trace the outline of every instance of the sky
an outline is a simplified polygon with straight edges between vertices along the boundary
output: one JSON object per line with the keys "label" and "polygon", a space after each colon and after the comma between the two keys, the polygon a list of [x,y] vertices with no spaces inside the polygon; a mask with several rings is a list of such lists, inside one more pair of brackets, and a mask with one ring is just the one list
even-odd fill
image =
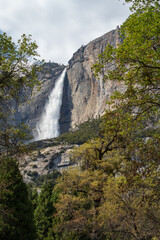
{"label": "sky", "polygon": [[0,30],[11,36],[15,42],[20,38],[22,34],[32,34],[32,40],[37,42],[38,48],[38,52],[45,61],[50,61],[62,64],[67,64],[74,52],[78,50],[82,46],[112,30],[121,25],[130,14],[128,3],[124,5],[124,0],[0,0]]}

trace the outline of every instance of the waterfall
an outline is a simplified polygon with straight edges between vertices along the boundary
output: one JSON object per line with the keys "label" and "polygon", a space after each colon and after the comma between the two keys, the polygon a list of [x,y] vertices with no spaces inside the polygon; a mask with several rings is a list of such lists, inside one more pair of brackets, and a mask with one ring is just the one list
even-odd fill
{"label": "waterfall", "polygon": [[36,127],[37,133],[37,137],[36,135],[35,140],[39,140],[44,139],[57,137],[59,134],[59,127],[60,109],[62,104],[63,86],[65,76],[66,72],[66,69],[65,69],[57,80],[56,80],[54,89],[52,91],[49,96],[49,99],[46,105],[45,104],[44,112],[39,122]]}

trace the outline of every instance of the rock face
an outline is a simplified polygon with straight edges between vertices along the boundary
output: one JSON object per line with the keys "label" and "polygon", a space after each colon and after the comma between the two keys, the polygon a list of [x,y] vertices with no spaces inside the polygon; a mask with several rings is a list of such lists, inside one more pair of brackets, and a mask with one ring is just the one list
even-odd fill
{"label": "rock face", "polygon": [[36,126],[36,125],[40,118],[43,112],[44,108],[45,105],[48,100],[48,97],[51,91],[54,87],[56,79],[58,78],[63,71],[65,67],[64,65],[60,65],[56,63],[46,63],[43,69],[39,74],[38,79],[41,84],[39,87],[35,87],[32,91],[32,96],[28,94],[28,99],[25,103],[20,105],[17,112],[16,113],[16,120],[17,124],[24,122],[29,128],[34,130]]}
{"label": "rock face", "polygon": [[[124,91],[124,85],[116,82],[110,81],[103,82],[103,75],[98,79],[95,78],[92,70],[92,65],[98,60],[98,55],[102,53],[107,45],[110,44],[115,47],[120,43],[119,32],[118,26],[117,29],[105,34],[101,37],[94,40],[87,45],[80,48],[73,56],[69,62],[64,82],[62,104],[60,118],[60,132],[62,133],[67,132],[70,128],[74,128],[83,122],[103,115],[107,106],[106,107],[106,102],[115,90]],[[26,181],[32,180],[32,177],[40,176],[51,172],[55,169],[60,171],[67,168],[70,164],[70,151],[74,146],[61,145],[59,146],[43,146],[44,141],[41,141],[42,147],[38,150],[32,151],[30,155],[25,156],[23,162],[20,163],[20,169]],[[59,65],[55,63],[47,63],[42,71],[39,75],[39,79],[41,83],[41,88],[38,92],[38,88],[34,88],[32,97],[29,97],[30,102],[21,105],[16,114],[17,123],[23,122],[29,126],[33,131],[42,114],[50,92],[54,87],[55,81],[61,74],[65,67],[64,65]]]}
{"label": "rock face", "polygon": [[61,116],[60,120],[61,132],[65,132],[70,128],[74,128],[81,123],[86,121],[89,119],[96,118],[103,115],[105,111],[106,107],[106,102],[113,92],[117,89],[121,90],[123,88],[122,84],[118,84],[117,82],[111,82],[109,81],[103,82],[103,76],[100,77],[100,79],[96,79],[93,74],[92,65],[98,60],[98,55],[102,53],[107,45],[110,44],[115,47],[120,43],[119,32],[119,26],[117,29],[110,32],[106,34],[101,37],[94,40],[87,45],[82,47],[75,53],[71,59],[67,68],[67,72],[65,82],[63,96],[63,101],[61,111]]}
{"label": "rock face", "polygon": [[20,158],[19,163],[19,168],[23,176],[24,181],[26,182],[30,182],[34,181],[34,179],[46,174],[51,173],[55,170],[57,170],[60,172],[69,168],[78,166],[76,163],[72,164],[70,160],[71,152],[71,150],[77,145],[66,145],[50,146],[50,142],[46,140],[42,141],[40,141],[40,147],[29,152],[31,153],[27,154]]}
{"label": "rock face", "polygon": [[[106,102],[113,92],[118,89],[123,91],[124,86],[121,84],[116,82],[110,81],[103,82],[103,75],[98,79],[95,78],[92,69],[92,65],[98,60],[98,55],[102,53],[107,45],[110,44],[115,47],[120,43],[119,32],[119,26],[117,29],[109,32],[102,36],[92,41],[88,44],[86,46],[82,46],[78,51],[74,53],[68,64],[65,78],[64,82],[63,95],[60,118],[60,133],[67,132],[70,128],[74,128],[81,123],[86,121],[89,119],[97,118],[103,115],[105,111],[106,107]],[[30,102],[21,105],[16,113],[16,117],[17,123],[24,122],[34,132],[36,125],[40,118],[42,114],[49,95],[54,86],[56,80],[63,71],[65,67],[64,65],[59,65],[55,63],[47,63],[42,71],[39,75],[39,79],[41,83],[41,87],[38,92],[38,88],[34,88],[32,97],[28,97]]]}

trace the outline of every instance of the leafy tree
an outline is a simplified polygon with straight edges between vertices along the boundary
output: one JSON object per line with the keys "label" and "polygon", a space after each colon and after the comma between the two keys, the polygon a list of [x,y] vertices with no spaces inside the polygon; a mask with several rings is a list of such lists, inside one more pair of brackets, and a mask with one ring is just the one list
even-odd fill
{"label": "leafy tree", "polygon": [[[108,134],[115,137],[115,130],[118,137],[117,147],[124,146],[124,152],[120,155],[124,154],[125,159],[129,161],[136,161],[138,165],[146,169],[159,166],[159,156],[153,150],[159,153],[159,124],[160,88],[159,84],[160,74],[160,64],[159,60],[160,56],[160,42],[160,29],[159,25],[160,17],[160,6],[158,1],[147,1],[135,0],[133,3],[132,10],[135,11],[126,21],[121,28],[121,37],[123,38],[123,42],[116,48],[108,45],[103,54],[99,56],[99,62],[94,67],[96,75],[97,74],[101,73],[106,63],[108,67],[105,73],[104,79],[123,82],[126,88],[124,92],[115,92],[109,103],[112,107],[112,111],[107,111],[104,117],[103,128],[105,140],[108,136]],[[117,137],[113,140],[113,144],[117,141]],[[109,66],[115,66],[111,69]]]}
{"label": "leafy tree", "polygon": [[28,93],[32,91],[33,85],[38,84],[37,77],[37,71],[41,68],[42,64],[36,57],[38,57],[36,42],[31,42],[31,36],[23,35],[16,45],[8,35],[4,33],[0,35],[0,238],[8,240],[21,239],[35,239],[35,230],[33,220],[33,212],[32,205],[28,197],[27,185],[25,184],[19,171],[17,162],[12,158],[14,154],[20,153],[24,150],[24,146],[22,143],[31,137],[28,130],[25,125],[16,126],[15,121],[15,111],[18,104],[25,100]]}
{"label": "leafy tree", "polygon": [[54,221],[53,230],[55,234],[57,240],[60,239],[80,239],[78,240],[87,239],[104,239],[103,232],[99,224],[98,220],[99,212],[99,208],[103,194],[102,187],[103,189],[103,183],[106,179],[106,175],[101,171],[87,171],[79,172],[79,170],[73,170],[69,172],[65,172],[59,180],[54,190],[59,192],[58,200],[56,204],[55,203],[56,212],[54,215]]}
{"label": "leafy tree", "polygon": [[100,208],[100,217],[99,219],[105,230],[107,236],[113,239],[136,239],[140,240],[145,239],[159,239],[160,210],[159,205],[159,196],[158,198],[159,190],[157,188],[159,172],[153,171],[149,174],[143,172],[143,177],[135,171],[135,166],[132,162],[129,169],[129,165],[126,169],[129,173],[125,175],[122,175],[116,178],[110,177],[107,182],[104,189],[104,201]]}
{"label": "leafy tree", "polygon": [[121,167],[121,163],[123,159],[123,157],[122,150],[118,150],[110,149],[107,148],[107,144],[108,143],[104,142],[104,139],[98,138],[97,139],[93,139],[93,140],[82,145],[81,146],[74,149],[71,155],[73,163],[74,162],[79,163],[80,168],[84,171],[85,170],[93,171],[97,170],[102,172],[108,175],[114,175],[118,172]]}
{"label": "leafy tree", "polygon": [[158,1],[148,1],[134,0],[132,10],[135,11],[126,21],[121,28],[121,35],[124,41],[116,48],[108,45],[106,49],[99,57],[99,62],[93,66],[97,77],[99,73],[105,72],[104,80],[120,81],[124,83],[125,87],[125,92],[115,92],[112,98],[108,103],[111,107],[112,111],[107,111],[103,118],[102,127],[98,137],[75,149],[73,156],[73,160],[81,163],[81,172],[72,171],[68,173],[64,173],[57,183],[56,188],[59,192],[59,198],[56,206],[55,223],[52,230],[57,234],[57,239],[70,239],[70,237],[80,239],[109,239],[144,240],[159,239],[159,226],[160,222],[159,215],[160,209],[159,188],[160,138],[158,130],[159,125],[160,88],[159,84],[160,74],[159,50],[160,30],[159,26],[160,18]]}
{"label": "leafy tree", "polygon": [[118,239],[139,240],[146,239],[159,238],[159,225],[160,221],[159,214],[160,210],[159,206],[160,201],[159,197],[160,193],[159,182],[159,165],[160,153],[159,149],[160,143],[158,139],[152,138],[148,141],[140,142],[133,141],[133,145],[123,151],[118,149],[110,151],[106,151],[101,158],[98,153],[101,148],[102,144],[98,138],[96,142],[93,140],[75,149],[73,153],[73,158],[81,162],[81,171],[77,170],[64,173],[57,183],[55,189],[59,191],[59,196],[57,204],[55,204],[56,212],[54,215],[54,221],[53,230],[58,239],[70,239],[70,236],[80,239],[109,239],[113,240]]}
{"label": "leafy tree", "polygon": [[8,34],[4,33],[0,35],[0,40],[1,44],[0,53],[0,63],[1,61],[0,68],[0,83],[1,95],[1,99],[5,100],[9,98],[19,99],[19,92],[22,88],[27,87],[33,87],[35,83],[38,83],[37,80],[36,72],[40,65],[40,61],[37,60],[36,57],[39,56],[36,50],[37,46],[35,42],[31,42],[31,35],[27,36],[24,34],[21,39],[18,40],[18,45],[13,42],[11,37],[7,36],[7,35]]}
{"label": "leafy tree", "polygon": [[[159,90],[160,69],[159,60],[159,22],[160,18],[158,1],[134,1],[133,8],[137,10],[126,20],[121,29],[121,34],[123,37],[123,43],[117,48],[108,46],[103,54],[99,56],[99,61],[94,67],[96,74],[104,72],[104,67],[111,66],[105,73],[105,80],[121,81],[125,84],[126,88],[125,92],[116,92],[109,103],[112,107],[112,111],[107,111],[103,118],[102,129],[98,137],[85,144],[78,148],[74,154],[73,159],[80,161],[84,172],[76,173],[70,172],[62,177],[57,186],[60,190],[60,196],[59,201],[56,206],[57,213],[56,217],[59,217],[59,221],[55,228],[63,240],[68,238],[67,232],[69,231],[78,238],[99,239],[106,237],[110,239],[146,239],[159,238],[159,196],[159,154],[160,150],[159,146],[159,134],[153,130],[158,128],[160,99]],[[94,196],[91,186],[93,182],[98,193],[98,185],[100,185],[100,200],[97,211],[95,208],[94,201],[90,196]],[[89,225],[88,222],[95,222],[93,215],[89,215],[93,209],[98,213],[96,220],[97,230],[93,224]],[[139,135],[139,133],[149,129],[151,130],[147,136]],[[89,209],[85,209],[83,204],[89,199],[90,206]],[[105,176],[105,184],[103,177],[99,178],[97,186],[97,172],[99,176]],[[94,236],[90,234],[94,232]],[[91,175],[94,176],[92,180]]]}
{"label": "leafy tree", "polygon": [[33,86],[38,83],[37,78],[37,71],[41,68],[42,64],[37,58],[38,54],[36,50],[37,46],[35,42],[31,42],[31,36],[22,35],[21,39],[19,39],[17,45],[13,42],[11,37],[6,35],[8,34],[4,33],[0,35],[0,97],[0,146],[5,150],[15,152],[19,151],[20,143],[30,137],[27,128],[23,125],[19,126],[15,126],[14,121],[14,115],[17,104],[25,100],[25,95],[32,90]]}
{"label": "leafy tree", "polygon": [[33,219],[33,210],[32,205],[28,197],[28,193],[26,184],[24,183],[21,175],[19,171],[17,162],[13,158],[5,157],[0,159],[0,238],[5,240],[13,240],[22,239],[27,240],[31,239],[31,240],[35,239],[35,229]]}
{"label": "leafy tree", "polygon": [[[123,81],[126,87],[126,91],[122,93],[115,92],[111,103],[123,113],[127,112],[135,115],[135,120],[137,121],[139,117],[147,115],[147,118],[152,115],[158,115],[160,103],[159,94],[160,65],[159,61],[160,55],[159,47],[160,49],[159,38],[160,30],[159,26],[160,16],[159,12],[160,10],[160,5],[155,1],[151,1],[151,2],[155,2],[154,6],[144,7],[138,10],[131,15],[121,27],[121,35],[123,39],[123,43],[117,48],[108,45],[105,51],[99,58],[99,62],[95,66],[95,72],[97,73],[101,72],[106,63],[109,66],[114,65],[114,69],[106,71],[104,77],[106,81],[109,79],[115,81]],[[148,2],[149,4],[150,1],[134,1],[137,2]]]}
{"label": "leafy tree", "polygon": [[130,9],[133,11],[137,9],[141,9],[142,8],[151,6],[155,6],[155,4],[159,3],[159,0],[125,0],[125,2],[132,2],[132,7]]}
{"label": "leafy tree", "polygon": [[[159,178],[159,155],[160,149],[159,141],[160,137],[158,132],[159,124],[160,88],[159,84],[160,74],[160,64],[159,60],[160,56],[160,46],[159,42],[160,38],[160,29],[159,25],[160,17],[160,6],[158,1],[148,1],[134,0],[132,10],[135,11],[126,21],[121,28],[121,35],[123,42],[116,48],[108,45],[103,54],[99,56],[99,61],[94,67],[96,75],[103,72],[104,68],[106,69],[104,79],[123,82],[126,88],[124,92],[115,92],[109,103],[112,107],[112,111],[107,111],[103,123],[105,140],[108,138],[107,131],[113,138],[115,134],[115,129],[117,129],[118,142],[116,137],[113,142],[113,147],[116,143],[117,148],[124,147],[124,151],[119,152],[119,157],[123,158],[122,165],[118,173],[121,177],[112,178],[106,185],[106,199],[102,208],[102,222],[110,239],[148,239],[159,238],[159,230],[157,230],[159,223],[159,190],[158,186]],[[149,131],[144,135],[142,133]],[[122,184],[121,180],[125,181]]]}

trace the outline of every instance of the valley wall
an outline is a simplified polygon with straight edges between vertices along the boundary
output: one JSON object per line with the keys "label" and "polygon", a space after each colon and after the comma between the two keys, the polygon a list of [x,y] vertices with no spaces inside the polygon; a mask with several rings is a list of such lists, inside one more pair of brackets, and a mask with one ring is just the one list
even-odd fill
{"label": "valley wall", "polygon": [[[107,45],[110,44],[116,48],[120,42],[119,31],[119,27],[117,27],[116,30],[111,31],[100,37],[92,41],[87,45],[82,47],[75,53],[73,55],[67,67],[67,71],[64,88],[62,108],[61,109],[61,116],[60,120],[61,132],[65,132],[70,128],[74,128],[81,123],[94,118],[98,118],[104,114],[106,107],[106,102],[110,97],[114,91],[118,89],[123,91],[123,85],[117,82],[109,81],[103,82],[103,75],[98,79],[95,78],[92,69],[93,64],[98,60],[98,55],[102,53]],[[108,66],[105,67],[108,68]]]}
{"label": "valley wall", "polygon": [[[68,66],[60,65],[56,63],[49,63],[45,64],[43,71],[40,72],[38,78],[41,84],[40,87],[35,87],[32,91],[32,96],[28,94],[28,101],[20,105],[16,113],[16,118],[17,124],[23,122],[34,132],[36,129],[36,125],[39,121],[42,115],[46,103],[47,103],[49,95],[55,84],[56,79],[60,76],[64,69],[66,67],[67,69],[64,81],[62,103],[60,115],[60,132],[63,133],[75,128],[80,124],[90,119],[98,118],[104,114],[107,107],[106,102],[108,100],[115,90],[124,91],[124,84],[114,81],[103,81],[103,74],[99,78],[95,78],[92,69],[93,64],[98,60],[98,55],[102,53],[107,45],[110,44],[116,48],[121,41],[119,35],[119,26],[116,29],[92,41],[85,46],[83,46],[74,53],[73,56],[68,63]],[[70,166],[70,151],[74,146],[65,145],[53,146],[43,144],[47,141],[51,141],[54,139],[49,139],[38,142],[40,150],[35,150],[31,152],[31,155],[26,155],[20,165],[20,169],[24,177],[25,181],[32,181],[33,174],[37,174],[35,177],[50,173],[55,170],[62,171]],[[105,69],[110,68],[106,64]]]}
{"label": "valley wall", "polygon": [[[123,90],[124,86],[117,82],[109,81],[103,82],[103,74],[99,79],[94,76],[92,69],[93,64],[98,60],[98,55],[102,53],[107,45],[110,44],[116,48],[121,41],[119,35],[119,26],[117,28],[92,41],[85,46],[83,46],[74,53],[73,56],[68,63],[67,70],[64,82],[63,95],[60,118],[60,133],[67,132],[69,129],[74,128],[80,124],[90,119],[98,118],[104,114],[106,107],[106,102],[115,90]],[[50,62],[50,63],[45,64],[43,71],[40,72],[38,77],[41,84],[39,90],[36,86],[32,92],[32,96],[28,96],[28,101],[21,105],[16,113],[16,118],[17,124],[24,122],[34,132],[35,131],[37,122],[39,121],[42,114],[49,95],[54,86],[56,80],[64,70],[65,66]],[[108,68],[107,64],[105,68]]]}
{"label": "valley wall", "polygon": [[38,72],[38,79],[40,83],[40,85],[33,88],[32,90],[32,94],[28,94],[27,100],[22,104],[18,107],[18,109],[16,113],[16,123],[19,124],[23,122],[24,123],[34,132],[36,128],[37,123],[40,119],[44,110],[45,104],[47,103],[49,95],[51,91],[54,87],[56,79],[60,76],[63,71],[65,67],[64,65],[60,65],[56,63],[53,63],[49,62],[51,63],[46,63],[43,69],[39,74]]}

